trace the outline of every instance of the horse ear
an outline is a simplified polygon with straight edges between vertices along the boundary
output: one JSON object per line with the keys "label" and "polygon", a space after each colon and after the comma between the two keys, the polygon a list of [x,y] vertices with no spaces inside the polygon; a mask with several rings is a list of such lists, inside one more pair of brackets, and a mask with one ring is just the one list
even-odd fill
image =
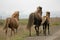
{"label": "horse ear", "polygon": [[15,11],[12,15],[12,17],[20,16],[19,15],[19,11]]}
{"label": "horse ear", "polygon": [[42,7],[40,6],[38,6],[37,9],[42,9]]}
{"label": "horse ear", "polygon": [[12,15],[11,17],[13,18],[17,18],[18,21],[19,19],[19,11],[15,11]]}
{"label": "horse ear", "polygon": [[50,17],[50,12],[48,10],[46,13],[46,16]]}

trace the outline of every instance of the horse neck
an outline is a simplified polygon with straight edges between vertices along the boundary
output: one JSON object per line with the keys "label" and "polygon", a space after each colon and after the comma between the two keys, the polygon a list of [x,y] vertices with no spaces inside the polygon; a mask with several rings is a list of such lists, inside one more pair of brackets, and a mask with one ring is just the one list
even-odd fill
{"label": "horse neck", "polygon": [[19,16],[14,16],[16,17],[11,17],[16,19],[19,20]]}
{"label": "horse neck", "polygon": [[38,13],[41,17],[42,15],[42,11],[38,12],[37,11],[34,13]]}
{"label": "horse neck", "polygon": [[45,18],[49,21],[50,21],[50,17],[48,16]]}
{"label": "horse neck", "polygon": [[41,20],[42,16],[38,13],[39,14],[35,13],[34,16],[36,18],[39,20]]}

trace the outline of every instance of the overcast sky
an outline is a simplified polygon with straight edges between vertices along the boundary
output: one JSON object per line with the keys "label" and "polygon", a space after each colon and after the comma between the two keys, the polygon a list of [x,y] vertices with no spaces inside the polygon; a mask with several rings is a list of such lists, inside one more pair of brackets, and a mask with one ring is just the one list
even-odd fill
{"label": "overcast sky", "polygon": [[[21,19],[23,17],[29,16],[30,13],[35,11],[38,6],[41,6],[43,10],[43,14],[44,16],[46,11],[50,11],[51,12],[51,16],[54,17],[55,16],[60,17],[59,10],[60,12],[60,0],[0,0],[0,16],[5,16],[3,17],[11,16],[13,12],[18,10],[19,12],[20,10],[20,15]],[[58,12],[59,13],[54,13],[54,12]],[[52,12],[53,12],[53,13],[52,14]]]}

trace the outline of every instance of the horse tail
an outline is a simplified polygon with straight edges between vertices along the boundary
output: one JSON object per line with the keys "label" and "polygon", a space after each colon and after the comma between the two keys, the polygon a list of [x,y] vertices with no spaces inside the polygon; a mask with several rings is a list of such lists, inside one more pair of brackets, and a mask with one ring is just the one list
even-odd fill
{"label": "horse tail", "polygon": [[34,18],[34,13],[31,13],[29,16],[27,27],[27,29],[31,29],[32,24],[33,26]]}
{"label": "horse tail", "polygon": [[5,25],[3,29],[5,29],[5,33],[7,34],[8,25],[10,20],[10,18],[7,18],[5,21]]}
{"label": "horse tail", "polygon": [[5,20],[5,24],[4,28],[5,30],[8,26],[8,18]]}

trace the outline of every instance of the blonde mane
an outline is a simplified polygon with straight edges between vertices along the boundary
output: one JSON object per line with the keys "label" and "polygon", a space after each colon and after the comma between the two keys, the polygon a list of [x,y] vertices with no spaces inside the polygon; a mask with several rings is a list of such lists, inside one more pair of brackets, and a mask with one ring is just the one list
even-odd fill
{"label": "blonde mane", "polygon": [[[12,33],[12,30],[15,33],[15,29],[16,29],[16,33],[17,33],[17,29],[18,29],[19,23],[18,21],[19,21],[19,11],[15,11],[12,15],[11,17],[6,18],[6,20],[5,20],[5,26],[4,25],[5,32],[7,36],[7,31],[9,27],[11,29],[11,33]],[[11,35],[12,35],[12,34]]]}
{"label": "blonde mane", "polygon": [[12,15],[11,17],[13,18],[17,18],[19,21],[19,11],[15,11]]}

